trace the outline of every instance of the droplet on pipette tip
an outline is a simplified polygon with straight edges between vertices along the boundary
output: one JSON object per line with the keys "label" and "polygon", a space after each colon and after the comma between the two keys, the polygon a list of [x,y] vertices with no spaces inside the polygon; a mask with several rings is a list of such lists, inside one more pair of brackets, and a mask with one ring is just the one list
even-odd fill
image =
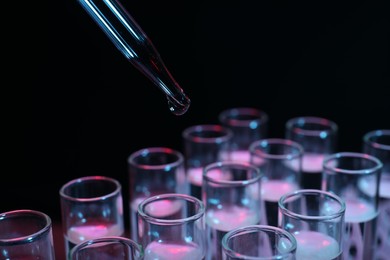
{"label": "droplet on pipette tip", "polygon": [[189,98],[183,94],[182,98],[179,103],[179,101],[169,96],[167,96],[169,109],[173,114],[179,116],[179,115],[183,115],[187,111],[189,107],[191,102]]}

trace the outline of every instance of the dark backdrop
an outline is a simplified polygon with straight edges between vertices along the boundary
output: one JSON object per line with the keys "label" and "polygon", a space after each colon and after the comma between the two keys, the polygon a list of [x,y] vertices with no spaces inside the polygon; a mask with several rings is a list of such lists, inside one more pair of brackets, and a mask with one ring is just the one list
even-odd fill
{"label": "dark backdrop", "polygon": [[[31,37],[24,40],[31,41],[29,67],[20,65],[15,72],[15,80],[25,80],[24,86],[15,86],[10,110],[15,114],[2,124],[8,131],[4,138],[11,142],[10,149],[6,149],[5,160],[13,163],[2,172],[0,211],[27,208],[45,211],[55,220],[60,220],[59,188],[66,182],[74,178],[89,175],[107,175],[118,179],[123,184],[125,201],[127,196],[127,157],[136,150],[151,146],[166,146],[182,151],[181,133],[184,128],[197,124],[216,123],[218,113],[227,108],[243,106],[260,108],[269,114],[269,137],[284,137],[284,123],[294,116],[319,116],[334,120],[339,126],[339,151],[360,151],[363,134],[373,129],[390,128],[389,63],[389,9],[385,2],[367,1],[354,2],[350,5],[328,4],[322,1],[301,4],[290,1],[236,1],[217,4],[212,1],[121,1],[153,42],[171,72],[191,99],[193,104],[184,116],[176,116],[170,113],[163,93],[128,62],[76,1],[53,1],[47,7],[44,26],[31,28]],[[27,76],[26,71],[33,72],[32,77]]]}

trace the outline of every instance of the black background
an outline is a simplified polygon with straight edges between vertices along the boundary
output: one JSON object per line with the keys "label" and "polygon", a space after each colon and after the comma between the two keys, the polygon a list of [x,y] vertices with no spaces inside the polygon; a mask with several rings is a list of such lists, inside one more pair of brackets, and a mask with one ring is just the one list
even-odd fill
{"label": "black background", "polygon": [[[181,133],[186,127],[197,124],[217,123],[218,113],[227,108],[244,106],[259,108],[269,114],[269,137],[284,137],[284,123],[294,116],[321,116],[335,121],[339,127],[339,151],[360,151],[364,133],[376,129],[390,129],[389,18],[389,9],[385,2],[362,1],[351,4],[329,4],[323,1],[312,3],[296,3],[292,1],[238,1],[218,3],[211,1],[121,1],[125,7],[150,38],[161,55],[166,65],[192,101],[190,109],[182,116],[175,116],[169,111],[163,93],[129,63],[76,1],[77,0],[52,2],[46,7],[43,27],[28,27],[31,34],[22,43],[31,57],[21,58],[12,72],[15,81],[24,82],[13,86],[13,96],[3,96],[9,102],[3,126],[7,133],[3,138],[11,143],[10,148],[5,148],[4,163],[10,162],[10,167],[3,167],[0,194],[0,212],[16,209],[27,208],[44,211],[56,221],[60,221],[59,188],[66,182],[74,178],[90,175],[106,175],[117,179],[123,184],[123,195],[127,206],[127,157],[136,150],[152,146],[166,146],[182,151]],[[18,53],[22,57],[26,51],[23,47]]]}

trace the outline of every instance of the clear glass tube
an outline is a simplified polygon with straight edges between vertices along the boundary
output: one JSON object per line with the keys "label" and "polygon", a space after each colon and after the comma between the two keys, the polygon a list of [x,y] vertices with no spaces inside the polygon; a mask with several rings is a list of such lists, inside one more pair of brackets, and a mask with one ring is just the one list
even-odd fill
{"label": "clear glass tube", "polygon": [[222,251],[223,259],[230,260],[295,260],[296,258],[297,241],[293,235],[287,231],[278,227],[269,225],[248,225],[231,230],[224,235],[222,239]]}
{"label": "clear glass tube", "polygon": [[177,193],[164,193],[147,198],[140,203],[138,209],[138,236],[139,242],[144,249],[144,260],[168,259],[173,260],[201,260],[205,259],[206,252],[205,225],[205,206],[202,201],[190,195]]}
{"label": "clear glass tube", "polygon": [[16,210],[0,213],[0,259],[38,259],[55,260],[55,254],[53,242],[53,238],[52,221],[50,217],[43,212],[27,209],[20,209]]}
{"label": "clear glass tube", "polygon": [[322,189],[340,196],[346,203],[343,254],[343,259],[359,260],[372,259],[376,259],[376,239],[377,227],[383,228],[378,225],[379,204],[379,193],[380,177],[383,169],[383,165],[379,159],[366,153],[344,152],[340,152],[328,156],[324,159],[323,166],[323,178]]}
{"label": "clear glass tube", "polygon": [[71,260],[87,260],[94,259],[117,260],[139,260],[143,259],[144,255],[144,251],[142,246],[136,242],[130,239],[125,237],[115,236],[105,236],[93,239],[82,242],[75,246],[71,251]]}
{"label": "clear glass tube", "polygon": [[[387,259],[390,253],[390,241],[389,237],[390,231],[390,129],[377,129],[366,133],[363,137],[363,143],[362,152],[375,157],[382,162],[383,166],[380,178],[379,189],[379,211],[376,238],[376,242],[375,259]],[[367,183],[369,188],[375,185]]]}
{"label": "clear glass tube", "polygon": [[167,97],[170,111],[176,115],[182,115],[187,111],[190,105],[190,100],[168,70],[161,58],[158,52],[151,41],[133,18],[117,0],[77,0],[81,5],[104,32],[124,56],[140,71],[156,85]]}
{"label": "clear glass tube", "polygon": [[[343,258],[343,242],[345,227],[345,217],[346,205],[344,200],[340,197],[331,192],[315,189],[303,189],[285,193],[279,200],[278,205],[279,209],[278,226],[290,233],[295,237],[297,244],[296,259],[325,259],[329,260],[354,259],[356,258]],[[367,260],[373,258],[363,258]]]}

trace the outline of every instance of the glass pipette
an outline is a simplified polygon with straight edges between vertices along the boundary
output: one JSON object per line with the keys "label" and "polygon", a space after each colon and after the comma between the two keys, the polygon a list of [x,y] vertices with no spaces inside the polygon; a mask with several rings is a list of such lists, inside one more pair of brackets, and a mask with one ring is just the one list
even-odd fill
{"label": "glass pipette", "polygon": [[190,105],[190,100],[168,70],[162,60],[157,50],[151,41],[134,19],[126,10],[118,0],[77,0],[81,5],[111,40],[122,54],[140,71],[156,85],[167,96],[169,109],[174,115],[182,115],[187,111]]}

